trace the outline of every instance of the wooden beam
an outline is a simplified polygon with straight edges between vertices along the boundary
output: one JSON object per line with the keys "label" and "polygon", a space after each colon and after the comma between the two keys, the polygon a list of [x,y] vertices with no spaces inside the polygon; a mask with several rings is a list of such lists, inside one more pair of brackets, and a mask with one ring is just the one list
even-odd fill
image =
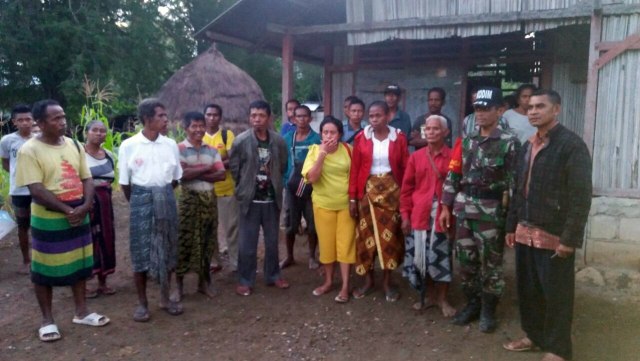
{"label": "wooden beam", "polygon": [[540,87],[543,88],[550,89],[552,86],[553,78],[553,74],[554,56],[546,56],[541,62],[541,72]]}
{"label": "wooden beam", "polygon": [[598,76],[599,71],[596,63],[599,53],[595,46],[601,40],[602,26],[602,15],[598,12],[594,12],[591,18],[589,47],[588,68],[586,94],[584,127],[583,134],[583,138],[590,152],[593,156],[595,134],[597,102]]}
{"label": "wooden beam", "polygon": [[628,198],[640,198],[640,189],[617,189],[599,188],[595,187],[597,188],[593,188],[593,196],[605,196],[609,197]]}
{"label": "wooden beam", "polygon": [[207,38],[213,41],[221,42],[230,44],[246,48],[251,48],[255,45],[252,42],[242,39],[222,34],[210,31],[206,31]]}
{"label": "wooden beam", "polygon": [[325,115],[332,115],[332,72],[330,69],[333,63],[333,47],[330,45],[325,45],[325,53],[324,57],[325,59],[324,63],[323,86],[323,106]]}
{"label": "wooden beam", "polygon": [[284,123],[286,114],[286,102],[294,97],[294,90],[293,67],[294,63],[293,54],[293,36],[290,34],[284,34],[282,42],[282,100],[281,98],[282,106],[282,117]]}
{"label": "wooden beam", "polygon": [[626,51],[631,47],[636,46],[640,46],[640,33],[636,33],[629,36],[622,41],[618,42],[615,46],[611,48],[605,53],[597,59],[596,58],[595,64],[597,70],[601,68],[616,57]]}
{"label": "wooden beam", "polygon": [[[610,50],[617,46],[620,42],[618,41],[613,41],[609,42],[600,42],[596,44],[596,49],[601,52],[609,51]],[[629,50],[640,50],[640,43],[636,43],[631,45],[626,49]]]}
{"label": "wooden beam", "polygon": [[454,134],[454,138],[457,136],[462,136],[463,132],[463,124],[466,113],[467,99],[468,94],[467,90],[468,86],[468,75],[470,66],[469,49],[469,39],[463,39],[460,53],[461,65],[464,72],[462,76],[460,90],[460,108],[458,120],[458,130],[457,134]]}
{"label": "wooden beam", "polygon": [[[278,57],[282,55],[281,49],[278,47],[268,47],[263,44],[259,44],[242,39],[233,37],[223,34],[208,31],[207,36],[211,41],[224,43],[248,49],[249,51],[262,53]],[[310,57],[304,54],[296,53],[294,50],[294,58],[301,61],[312,64],[319,65],[323,65],[323,59]]]}

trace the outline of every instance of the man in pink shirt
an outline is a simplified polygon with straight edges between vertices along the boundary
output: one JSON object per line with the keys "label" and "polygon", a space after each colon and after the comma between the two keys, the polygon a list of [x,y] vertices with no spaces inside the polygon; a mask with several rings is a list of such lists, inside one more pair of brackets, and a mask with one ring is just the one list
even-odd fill
{"label": "man in pink shirt", "polygon": [[449,131],[446,118],[439,115],[430,115],[425,122],[425,136],[428,146],[416,151],[410,156],[403,180],[400,201],[400,210],[402,218],[402,229],[405,234],[405,258],[402,275],[409,279],[413,287],[421,291],[421,302],[413,306],[418,309],[424,305],[424,292],[428,286],[436,293],[429,296],[429,304],[438,305],[445,317],[452,317],[456,311],[448,302],[446,296],[452,278],[451,255],[451,246],[446,234],[435,220],[438,219],[443,184],[451,157],[451,151],[444,143]]}

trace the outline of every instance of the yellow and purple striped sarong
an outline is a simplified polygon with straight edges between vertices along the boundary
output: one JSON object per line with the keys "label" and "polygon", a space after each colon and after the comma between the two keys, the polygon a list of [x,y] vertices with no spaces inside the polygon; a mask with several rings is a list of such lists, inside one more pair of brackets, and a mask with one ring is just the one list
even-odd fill
{"label": "yellow and purple striped sarong", "polygon": [[72,227],[63,213],[52,211],[41,205],[31,202],[31,226],[32,240],[31,263],[31,279],[34,284],[49,286],[70,286],[91,276],[93,264],[93,247],[91,237],[91,231],[88,214],[80,226]]}

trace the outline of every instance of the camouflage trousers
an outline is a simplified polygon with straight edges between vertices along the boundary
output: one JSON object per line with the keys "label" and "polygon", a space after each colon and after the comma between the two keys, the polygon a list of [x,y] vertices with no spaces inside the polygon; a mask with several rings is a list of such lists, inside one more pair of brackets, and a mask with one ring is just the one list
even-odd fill
{"label": "camouflage trousers", "polygon": [[503,276],[504,231],[495,222],[491,222],[469,219],[459,219],[456,232],[456,247],[460,268],[463,289],[466,295],[473,295],[480,296],[482,292],[494,294],[498,296],[502,295],[505,283]]}

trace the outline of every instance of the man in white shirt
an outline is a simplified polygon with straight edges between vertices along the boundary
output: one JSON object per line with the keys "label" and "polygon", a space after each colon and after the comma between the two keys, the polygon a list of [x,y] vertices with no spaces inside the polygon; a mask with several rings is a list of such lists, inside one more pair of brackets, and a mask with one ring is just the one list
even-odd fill
{"label": "man in white shirt", "polygon": [[9,192],[18,227],[18,238],[23,260],[23,264],[18,272],[22,274],[29,274],[30,268],[29,241],[30,217],[30,212],[31,196],[28,187],[16,187],[15,178],[17,157],[18,151],[26,141],[33,137],[32,130],[34,122],[30,108],[26,105],[17,105],[12,109],[11,116],[11,121],[18,131],[3,136],[0,142],[0,155],[4,170],[10,173],[10,190]]}
{"label": "man in white shirt", "polygon": [[138,106],[138,116],[144,127],[139,133],[123,142],[119,150],[119,182],[125,195],[130,204],[130,251],[139,303],[134,312],[133,319],[138,322],[146,322],[150,318],[146,292],[147,276],[149,275],[160,283],[161,289],[160,307],[172,315],[182,314],[182,305],[169,299],[171,273],[175,271],[177,260],[177,229],[178,223],[176,202],[173,190],[182,175],[178,146],[175,141],[160,134],[168,123],[167,113],[163,104],[158,99],[145,99]]}
{"label": "man in white shirt", "polygon": [[535,85],[531,84],[524,84],[519,86],[515,93],[516,100],[518,104],[516,108],[507,110],[503,115],[509,125],[511,132],[517,136],[521,144],[523,144],[533,135],[537,132],[537,129],[530,124],[527,115],[527,111],[531,94],[537,89]]}

